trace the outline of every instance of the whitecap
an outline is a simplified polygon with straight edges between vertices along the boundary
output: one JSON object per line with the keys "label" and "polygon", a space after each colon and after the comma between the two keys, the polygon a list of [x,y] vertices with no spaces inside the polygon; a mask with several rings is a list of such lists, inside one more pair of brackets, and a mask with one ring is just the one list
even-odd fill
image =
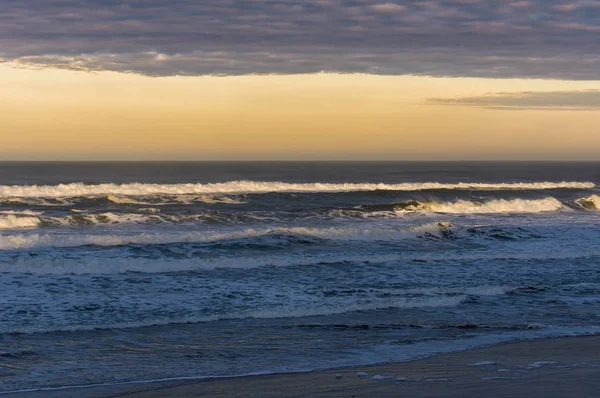
{"label": "whitecap", "polygon": [[64,197],[101,196],[113,195],[115,200],[122,201],[119,195],[130,196],[139,196],[161,194],[170,194],[174,195],[187,194],[255,193],[282,192],[341,192],[387,190],[396,191],[445,190],[528,190],[563,189],[587,189],[594,188],[595,184],[588,182],[529,182],[485,183],[468,183],[464,182],[454,183],[424,182],[391,184],[387,183],[298,183],[255,181],[232,181],[230,182],[201,184],[197,183],[177,184],[149,184],[143,183],[115,184],[109,183],[92,185],[80,183],[61,184],[52,186],[46,185],[10,185],[0,186],[0,196],[5,198],[16,197],[20,198],[35,197],[57,198]]}

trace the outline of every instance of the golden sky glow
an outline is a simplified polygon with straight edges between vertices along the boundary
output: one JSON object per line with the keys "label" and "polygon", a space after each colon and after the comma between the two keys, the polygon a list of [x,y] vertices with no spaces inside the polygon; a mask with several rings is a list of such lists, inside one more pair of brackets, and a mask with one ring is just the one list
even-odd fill
{"label": "golden sky glow", "polygon": [[106,160],[117,159],[195,160],[266,159],[387,159],[393,160],[442,159],[600,159],[600,107],[583,110],[533,109],[527,107],[503,110],[469,104],[444,104],[430,100],[485,96],[496,93],[553,92],[600,89],[599,81],[577,81],[390,76],[318,74],[223,77],[149,77],[133,74],[109,72],[92,73],[53,69],[18,69],[6,64],[0,66],[0,138],[0,159]]}

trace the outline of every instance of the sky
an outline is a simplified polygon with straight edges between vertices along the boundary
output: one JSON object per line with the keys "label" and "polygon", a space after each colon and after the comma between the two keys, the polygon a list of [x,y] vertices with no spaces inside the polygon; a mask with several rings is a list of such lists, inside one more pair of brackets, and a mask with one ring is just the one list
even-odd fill
{"label": "sky", "polygon": [[600,160],[600,2],[593,0],[406,0],[402,1],[352,0],[169,0],[2,0],[0,18],[0,160],[504,160]]}

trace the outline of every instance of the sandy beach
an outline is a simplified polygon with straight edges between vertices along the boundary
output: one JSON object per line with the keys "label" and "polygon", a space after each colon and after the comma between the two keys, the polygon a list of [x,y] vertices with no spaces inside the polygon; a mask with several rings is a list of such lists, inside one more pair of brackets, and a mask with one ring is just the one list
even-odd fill
{"label": "sandy beach", "polygon": [[409,362],[363,367],[300,373],[239,377],[232,378],[142,383],[5,394],[5,398],[56,398],[61,397],[100,398],[119,397],[140,398],[237,397],[456,397],[596,397],[600,388],[600,336],[585,336],[525,341],[436,356]]}

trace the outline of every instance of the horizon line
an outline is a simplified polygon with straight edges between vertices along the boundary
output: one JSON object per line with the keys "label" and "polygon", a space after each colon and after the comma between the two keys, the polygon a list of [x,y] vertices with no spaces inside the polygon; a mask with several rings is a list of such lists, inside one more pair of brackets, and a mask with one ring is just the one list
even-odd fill
{"label": "horizon line", "polygon": [[106,159],[95,159],[95,160],[83,159],[0,159],[0,163],[118,163],[221,163],[296,163],[358,163],[395,162],[399,163],[420,162],[456,163],[461,162],[496,163],[546,163],[550,162],[589,163],[600,162],[600,159],[413,159],[409,160],[395,159],[287,159],[226,159],[222,160],[210,159]]}

